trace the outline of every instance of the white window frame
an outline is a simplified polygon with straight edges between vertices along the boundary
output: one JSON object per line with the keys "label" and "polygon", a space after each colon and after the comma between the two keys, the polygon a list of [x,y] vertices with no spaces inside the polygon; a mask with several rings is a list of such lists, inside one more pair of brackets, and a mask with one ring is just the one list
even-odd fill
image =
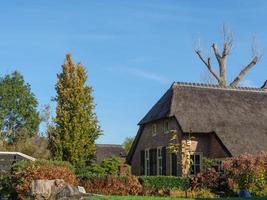
{"label": "white window frame", "polygon": [[162,150],[162,146],[158,147],[157,148],[157,174],[158,176],[162,176],[163,174],[163,161]]}
{"label": "white window frame", "polygon": [[[164,133],[169,133],[170,131],[170,125],[169,127],[170,123],[169,125],[169,120],[164,120]],[[167,127],[166,129],[166,122],[168,126]]]}
{"label": "white window frame", "polygon": [[158,124],[154,123],[152,125],[152,136],[156,136],[157,134],[157,125]]}
{"label": "white window frame", "polygon": [[145,174],[146,176],[150,175],[150,159],[149,150],[151,149],[145,149]]}
{"label": "white window frame", "polygon": [[[200,172],[202,171],[202,161],[203,153],[201,152],[190,152],[190,162],[191,162],[191,156],[194,156],[194,160],[195,160],[195,156],[198,155],[199,157],[199,164],[193,163],[190,163],[190,170],[189,168],[190,172],[189,172],[191,176],[196,175],[196,166],[199,166]],[[191,173],[191,167],[194,167],[194,173]]]}

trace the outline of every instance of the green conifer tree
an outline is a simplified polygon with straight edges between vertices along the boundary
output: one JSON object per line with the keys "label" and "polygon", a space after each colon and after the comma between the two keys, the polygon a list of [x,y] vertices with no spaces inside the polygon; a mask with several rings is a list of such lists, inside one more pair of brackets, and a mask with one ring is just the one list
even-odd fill
{"label": "green conifer tree", "polygon": [[56,88],[57,95],[55,99],[57,103],[56,112],[56,116],[54,120],[54,126],[48,132],[51,152],[54,159],[68,161],[78,167],[83,166],[91,160],[95,152],[95,141],[101,134],[96,115],[94,112],[95,105],[93,101],[92,88],[86,85],[87,73],[85,69],[80,63],[74,64],[69,53],[66,56],[65,62],[62,66],[62,72],[58,74]]}

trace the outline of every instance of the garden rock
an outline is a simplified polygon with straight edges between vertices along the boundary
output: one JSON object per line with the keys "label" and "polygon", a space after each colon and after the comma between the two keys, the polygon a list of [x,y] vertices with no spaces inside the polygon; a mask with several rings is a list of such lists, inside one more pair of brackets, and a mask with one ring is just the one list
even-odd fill
{"label": "garden rock", "polygon": [[64,188],[66,184],[63,179],[56,179],[54,180],[36,180],[32,181],[30,188],[31,188],[31,197],[32,197],[36,200],[46,200],[50,198],[52,196],[54,196]]}
{"label": "garden rock", "polygon": [[57,193],[55,197],[57,197],[54,199],[62,200],[66,199],[66,200],[71,198],[74,199],[80,199],[83,195],[78,189],[78,188],[69,184],[66,184],[62,190],[58,193]]}
{"label": "garden rock", "polygon": [[239,194],[239,197],[244,198],[251,198],[251,194],[246,190],[241,190]]}
{"label": "garden rock", "polygon": [[77,187],[70,184],[65,183],[64,180],[60,179],[57,179],[53,180],[36,180],[32,181],[31,186],[31,192],[30,194],[32,199],[37,200],[46,200],[50,199],[57,200],[81,199],[84,197],[89,197],[94,195],[90,194],[87,194],[84,188],[82,187]]}

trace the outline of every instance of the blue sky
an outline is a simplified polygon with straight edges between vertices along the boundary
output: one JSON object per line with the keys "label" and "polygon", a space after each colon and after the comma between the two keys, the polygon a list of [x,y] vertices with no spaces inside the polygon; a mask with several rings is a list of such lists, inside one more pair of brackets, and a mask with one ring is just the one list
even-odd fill
{"label": "blue sky", "polygon": [[1,1],[0,10],[0,71],[2,75],[11,72],[16,69],[24,75],[26,81],[31,84],[32,90],[38,99],[40,104],[50,104],[55,107],[51,99],[55,94],[56,74],[60,72],[60,67],[64,60],[64,56],[67,52],[71,52],[75,61],[81,61],[87,69],[89,77],[88,84],[92,85],[94,89],[95,102],[97,105],[96,112],[104,134],[97,142],[102,143],[122,143],[125,137],[135,135],[138,128],[137,123],[169,87],[173,81],[202,82],[205,78],[206,70],[193,51],[196,42],[200,42],[207,55],[211,55],[210,46],[211,42],[216,41],[220,43],[222,36],[221,28],[224,23],[234,32],[234,46],[228,62],[228,78],[232,79],[251,58],[251,46],[252,38],[256,37],[263,56],[260,62],[244,79],[243,85],[258,87],[267,79],[267,57],[266,53],[267,41],[267,27],[264,22],[267,18],[267,1],[239,0],[226,0],[222,1],[206,0],[199,1],[193,0],[137,0],[133,1],[117,0],[56,0],[37,1],[31,0],[12,0],[10,1]]}

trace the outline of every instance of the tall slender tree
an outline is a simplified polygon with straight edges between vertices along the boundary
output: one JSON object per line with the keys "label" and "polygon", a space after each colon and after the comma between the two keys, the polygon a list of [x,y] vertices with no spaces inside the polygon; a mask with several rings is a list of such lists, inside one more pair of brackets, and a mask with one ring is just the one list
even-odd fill
{"label": "tall slender tree", "polygon": [[95,105],[93,101],[92,91],[92,87],[86,85],[87,73],[81,63],[75,64],[73,62],[70,54],[66,54],[65,62],[62,66],[62,72],[57,77],[56,91],[57,95],[55,99],[57,103],[56,112],[56,116],[54,120],[54,127],[49,132],[50,149],[54,159],[68,161],[77,166],[83,166],[92,158],[95,152],[95,141],[101,133],[98,123],[96,115],[94,111]]}

